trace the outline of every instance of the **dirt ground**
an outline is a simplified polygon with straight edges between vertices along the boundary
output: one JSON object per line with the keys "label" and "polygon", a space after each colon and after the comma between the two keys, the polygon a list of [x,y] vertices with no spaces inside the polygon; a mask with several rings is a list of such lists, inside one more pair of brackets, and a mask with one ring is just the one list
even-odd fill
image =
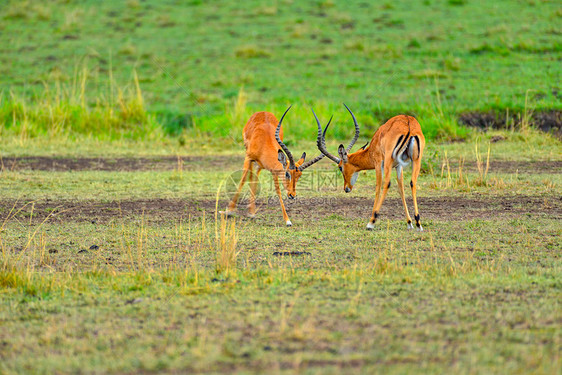
{"label": "dirt ground", "polygon": [[[495,129],[509,129],[512,127],[516,129],[520,127],[523,119],[515,112],[508,114],[494,111],[482,112],[476,111],[474,112],[468,112],[460,114],[459,119],[459,123],[468,126],[476,127],[482,129],[494,128]],[[529,122],[542,131],[551,133],[562,140],[562,111],[558,110],[543,110],[541,111],[535,111],[530,113]]]}
{"label": "dirt ground", "polygon": [[[112,221],[144,219],[154,223],[171,223],[203,216],[214,216],[216,204],[214,200],[198,199],[150,199],[146,200],[126,200],[118,202],[66,201],[41,200],[23,207],[26,203],[0,199],[0,222],[4,221],[8,216],[21,209],[14,218],[29,220],[31,216],[34,221],[41,221],[49,216],[49,222],[87,222],[103,224]],[[424,220],[450,221],[455,220],[502,218],[515,218],[522,215],[544,216],[556,219],[562,219],[562,198],[558,196],[527,196],[523,195],[503,196],[487,196],[471,194],[471,196],[419,197],[420,214]],[[285,202],[290,217],[295,221],[306,219],[326,217],[333,215],[345,218],[360,218],[368,220],[372,210],[373,198],[332,196],[323,198],[300,198],[294,202]],[[276,197],[267,198],[261,197],[258,201],[258,214],[256,219],[266,225],[277,214],[281,223],[281,211]],[[381,218],[402,219],[404,215],[400,198],[387,198],[381,212]],[[247,217],[248,212],[245,204],[238,204],[238,215],[243,218]],[[219,200],[219,211],[227,206],[228,200]],[[413,205],[409,199],[410,214],[413,215]],[[272,225],[279,224],[275,220]]]}
{"label": "dirt ground", "polygon": [[243,156],[238,157],[232,156],[174,156],[152,157],[126,158],[74,158],[33,156],[35,157],[6,157],[1,160],[0,168],[13,171],[24,170],[51,171],[127,171],[175,170],[180,167],[201,169],[206,168],[241,168],[244,160]]}
{"label": "dirt ground", "polygon": [[[135,158],[70,158],[48,157],[9,157],[1,159],[0,169],[17,171],[22,170],[53,171],[137,171],[176,170],[181,166],[184,170],[193,169],[230,169],[234,170],[241,169],[244,161],[243,156],[232,156],[183,156],[179,157],[175,156]],[[562,161],[490,161],[489,173],[523,173],[527,174],[542,173],[562,173]],[[476,163],[466,161],[462,169],[472,173],[477,170]],[[452,163],[450,167],[454,169],[458,168],[458,164]]]}
{"label": "dirt ground", "polygon": [[[214,216],[216,209],[215,199],[188,199],[154,199],[105,202],[94,201],[40,200],[32,205],[11,200],[0,200],[0,222],[5,220],[13,209],[21,210],[15,218],[31,218],[43,221],[48,215],[50,222],[81,222],[104,223],[117,220],[135,220],[143,216],[151,222],[172,222],[191,217],[200,217],[204,214]],[[425,220],[463,220],[475,218],[510,218],[522,215],[543,215],[553,218],[562,219],[562,198],[558,196],[509,195],[495,196],[471,194],[466,196],[419,197],[420,213]],[[1,164],[7,170],[82,171],[84,170],[113,171],[173,170],[182,164],[184,168],[199,168],[236,169],[242,165],[242,157],[230,156],[190,157],[182,156],[180,163],[176,157],[126,158],[68,158],[38,157],[4,158]],[[369,219],[374,197],[329,196],[314,198],[301,197],[295,202],[285,200],[288,213],[293,220],[305,219],[338,215],[342,217]],[[521,162],[491,161],[490,172],[531,174],[541,172],[561,173],[562,162]],[[258,198],[258,221],[265,225],[276,215],[281,216],[277,197],[263,197]],[[381,212],[382,218],[399,219],[404,217],[401,200],[395,197],[386,199]],[[248,214],[245,202],[239,202],[238,215],[243,218]],[[224,209],[229,201],[225,198],[219,201],[218,209]],[[474,163],[468,163],[462,168],[468,172],[475,168]],[[407,203],[413,216],[413,205],[410,198]]]}

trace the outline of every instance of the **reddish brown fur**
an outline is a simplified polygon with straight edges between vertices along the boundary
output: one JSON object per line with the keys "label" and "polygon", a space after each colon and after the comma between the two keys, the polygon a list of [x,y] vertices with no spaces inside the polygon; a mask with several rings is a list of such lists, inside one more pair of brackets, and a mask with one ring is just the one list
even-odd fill
{"label": "reddish brown fur", "polygon": [[[278,179],[280,175],[283,179],[284,185],[287,191],[289,198],[294,198],[296,194],[296,183],[303,173],[297,168],[305,162],[303,157],[295,163],[296,169],[289,169],[289,162],[287,161],[284,166],[279,160],[279,150],[281,149],[275,137],[275,132],[279,122],[275,116],[269,112],[257,112],[251,116],[244,128],[243,133],[244,141],[246,152],[243,175],[237,192],[230,203],[226,213],[228,214],[235,211],[237,199],[245,181],[247,175],[250,174],[251,196],[249,207],[250,215],[255,215],[255,195],[257,187],[257,179],[262,169],[269,170],[272,174],[276,190],[279,197],[284,219],[289,226],[290,222],[284,205],[282,199]],[[281,126],[280,133],[280,139],[283,140],[283,130]],[[253,164],[257,163],[257,169],[253,173]],[[290,179],[286,179],[286,173],[290,174]]]}
{"label": "reddish brown fur", "polygon": [[[412,181],[411,185],[417,226],[421,229],[416,197],[417,181],[421,166],[421,160],[425,144],[425,140],[419,123],[413,116],[399,115],[390,119],[375,132],[368,147],[347,155],[348,161],[344,162],[340,155],[339,167],[341,168],[344,179],[344,188],[348,193],[353,187],[350,182],[353,174],[363,170],[376,169],[376,192],[372,215],[370,221],[371,225],[375,223],[381,206],[386,196],[390,182],[392,168],[397,166],[397,162],[393,158],[393,152],[401,135],[409,138],[417,136],[419,140],[419,155],[415,145],[412,157]],[[396,176],[405,211],[408,224],[411,225],[411,218],[408,211],[404,195],[403,182],[403,172]],[[384,161],[384,182],[381,173],[381,166]],[[383,190],[381,196],[381,186]]]}
{"label": "reddish brown fur", "polygon": [[[246,148],[246,157],[248,157],[253,161],[257,162],[260,168],[266,169],[270,171],[279,171],[285,168],[278,160],[278,150],[281,149],[275,138],[275,133],[278,121],[272,113],[268,112],[257,112],[250,117],[243,130],[244,143]],[[281,140],[283,140],[283,129],[281,126],[280,135]],[[301,165],[304,160],[300,160],[296,164],[297,167]]]}

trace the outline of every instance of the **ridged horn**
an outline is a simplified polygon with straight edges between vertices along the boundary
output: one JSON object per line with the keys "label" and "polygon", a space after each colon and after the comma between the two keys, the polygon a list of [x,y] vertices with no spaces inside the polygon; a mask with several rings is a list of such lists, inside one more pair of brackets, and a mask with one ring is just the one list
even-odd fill
{"label": "ridged horn", "polygon": [[318,128],[317,145],[318,148],[321,153],[337,164],[340,162],[340,159],[329,153],[326,148],[325,141],[325,135],[333,117],[333,115],[330,119],[330,120],[322,133],[322,127],[320,122],[313,109],[312,108],[312,112],[316,120]]}
{"label": "ridged horn", "polygon": [[275,136],[276,140],[280,146],[287,156],[289,160],[290,165],[289,166],[290,169],[295,169],[295,164],[294,159],[290,151],[286,145],[284,144],[279,135],[282,123],[283,120],[288,111],[291,109],[292,105],[290,105],[284,113],[280,120],[276,129]]}
{"label": "ridged horn", "polygon": [[347,106],[344,102],[343,104],[348,111],[352,117],[354,123],[355,129],[355,133],[354,137],[346,149],[347,152],[349,153],[351,149],[357,140],[359,136],[360,130],[359,126],[355,117],[353,113]]}

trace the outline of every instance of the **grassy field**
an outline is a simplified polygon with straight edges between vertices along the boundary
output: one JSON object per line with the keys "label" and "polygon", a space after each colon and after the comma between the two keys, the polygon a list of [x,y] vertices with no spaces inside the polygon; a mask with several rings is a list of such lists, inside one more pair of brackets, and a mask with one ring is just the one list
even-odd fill
{"label": "grassy field", "polygon": [[[561,6],[553,1],[513,1],[489,2],[468,0],[368,2],[364,1],[144,1],[100,2],[91,0],[27,1],[0,3],[0,374],[33,373],[217,373],[330,374],[351,373],[559,374],[562,370],[562,199],[562,146],[559,137],[539,131],[540,121],[560,121]],[[394,178],[375,231],[364,230],[373,206],[375,174],[362,172],[352,194],[344,194],[340,171],[325,159],[306,171],[297,187],[298,200],[285,202],[293,227],[286,228],[268,171],[261,174],[257,218],[248,217],[246,186],[236,218],[225,220],[218,212],[227,206],[245,156],[240,132],[247,118],[258,109],[280,113],[291,103],[295,105],[284,122],[285,140],[295,154],[317,155],[312,106],[323,122],[335,114],[327,142],[330,151],[351,137],[353,126],[341,103],[351,105],[363,129],[355,149],[366,142],[381,123],[398,112],[416,115],[428,140],[417,194],[424,232],[408,231]],[[483,131],[464,127],[462,118],[477,119],[506,129]]]}
{"label": "grassy field", "polygon": [[[239,207],[239,219],[225,221],[216,214],[216,207],[224,208],[230,196],[228,189],[216,190],[241,164],[242,154],[168,157],[149,152],[141,159],[117,152],[107,157],[76,153],[55,158],[34,156],[6,157],[0,185],[1,249],[1,370],[5,373],[95,372],[290,373],[398,373],[423,371],[427,373],[558,373],[561,368],[561,259],[562,180],[559,142],[548,138],[530,156],[513,152],[526,146],[517,133],[500,133],[508,139],[491,145],[487,173],[487,140],[429,146],[428,154],[440,155],[420,178],[419,201],[425,232],[407,232],[397,191],[392,189],[382,211],[383,218],[374,232],[365,231],[373,200],[374,174],[362,174],[352,195],[343,194],[340,175],[325,161],[301,180],[298,201],[287,205],[294,226],[286,229],[267,174],[262,174],[258,218],[249,220],[244,206]],[[540,145],[533,132],[527,138]],[[301,255],[279,255],[295,250]]]}
{"label": "grassy field", "polygon": [[[158,137],[161,132],[176,134],[187,127],[189,135],[237,138],[246,119],[257,110],[283,111],[290,103],[296,104],[286,125],[295,139],[314,137],[314,125],[308,107],[313,105],[323,117],[335,112],[337,122],[350,121],[341,103],[345,101],[356,111],[366,131],[371,132],[383,121],[400,111],[417,115],[428,137],[457,138],[467,134],[457,125],[457,116],[467,111],[495,111],[501,118],[522,116],[526,110],[560,110],[560,25],[562,9],[555,1],[438,1],[410,2],[320,1],[302,2],[218,1],[208,5],[203,2],[158,1],[152,2],[132,0],[115,3],[91,1],[11,1],[0,8],[0,83],[3,93],[0,103],[0,116],[8,126],[2,132],[33,136],[85,134],[99,138]],[[339,138],[349,135],[348,127],[335,126],[332,135]]]}

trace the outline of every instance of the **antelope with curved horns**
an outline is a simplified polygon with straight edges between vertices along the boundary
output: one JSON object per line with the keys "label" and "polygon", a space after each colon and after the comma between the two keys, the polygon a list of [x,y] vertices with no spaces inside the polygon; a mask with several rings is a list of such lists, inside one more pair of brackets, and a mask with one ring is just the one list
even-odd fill
{"label": "antelope with curved horns", "polygon": [[[412,174],[410,183],[414,205],[416,225],[419,231],[423,230],[420,220],[416,196],[417,180],[420,172],[422,156],[425,144],[425,139],[419,123],[413,116],[399,115],[391,118],[375,132],[370,142],[355,152],[349,154],[359,135],[359,126],[355,117],[351,110],[344,104],[351,115],[355,126],[355,135],[346,149],[341,143],[338,148],[338,158],[326,151],[325,136],[329,123],[323,132],[319,121],[313,110],[318,127],[317,145],[319,150],[331,160],[337,164],[343,175],[345,192],[349,194],[357,180],[360,171],[374,169],[376,170],[376,189],[375,200],[372,213],[367,229],[372,230],[379,215],[380,209],[389,189],[392,168],[396,168],[397,174],[397,181],[407,221],[408,229],[413,229],[412,222],[405,199],[403,180],[403,168],[412,162]],[[383,187],[381,196],[381,185]]]}
{"label": "antelope with curved horns", "polygon": [[[296,163],[289,149],[283,142],[283,136],[282,123],[285,116],[292,106],[289,106],[279,122],[271,112],[257,112],[250,117],[243,130],[243,135],[246,152],[242,176],[237,190],[226,211],[222,212],[229,216],[234,214],[239,195],[248,174],[250,175],[250,198],[249,207],[250,217],[254,217],[256,211],[255,202],[258,177],[262,169],[269,170],[272,174],[274,184],[280,203],[284,219],[287,226],[292,226],[283,203],[278,178],[282,176],[289,200],[296,197],[296,185],[304,170],[324,158],[323,154],[305,163],[306,153],[302,154],[301,158]],[[253,171],[253,164],[256,164],[256,172]]]}

